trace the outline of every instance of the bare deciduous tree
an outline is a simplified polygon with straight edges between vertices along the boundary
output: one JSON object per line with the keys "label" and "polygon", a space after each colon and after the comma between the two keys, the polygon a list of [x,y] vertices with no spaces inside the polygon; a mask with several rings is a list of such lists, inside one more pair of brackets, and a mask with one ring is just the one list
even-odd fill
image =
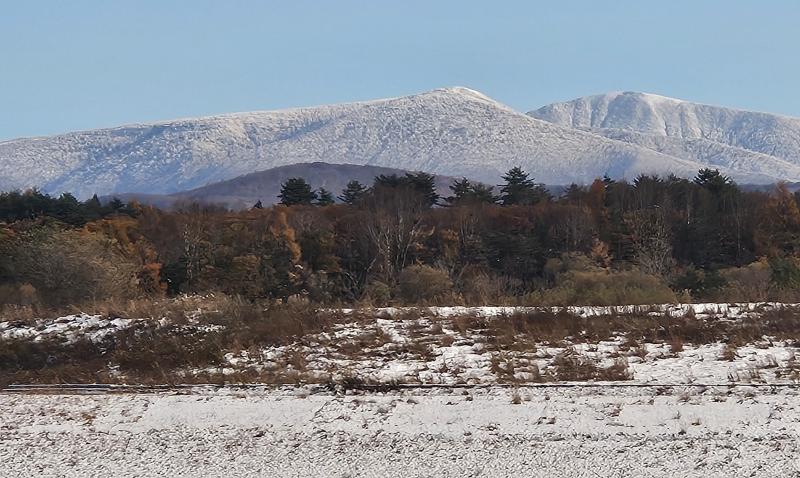
{"label": "bare deciduous tree", "polygon": [[634,249],[635,261],[642,271],[649,274],[660,276],[668,275],[674,264],[674,260],[672,256],[672,245],[669,225],[666,219],[664,209],[657,207],[647,209],[634,211],[626,214],[625,221],[631,233],[631,237]]}
{"label": "bare deciduous tree", "polygon": [[377,259],[380,264],[383,277],[387,283],[394,283],[400,271],[407,265],[411,248],[422,236],[422,213],[426,208],[423,197],[414,191],[406,188],[375,188],[367,201],[368,214],[364,226],[367,236],[377,249]]}

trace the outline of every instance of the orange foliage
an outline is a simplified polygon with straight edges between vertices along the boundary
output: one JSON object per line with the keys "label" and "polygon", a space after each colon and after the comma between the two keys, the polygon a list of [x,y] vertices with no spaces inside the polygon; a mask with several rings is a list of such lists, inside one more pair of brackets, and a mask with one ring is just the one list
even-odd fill
{"label": "orange foliage", "polygon": [[139,232],[140,221],[132,217],[120,215],[88,223],[84,227],[84,232],[100,234],[109,240],[113,248],[123,256],[132,260],[140,265],[140,271],[138,275],[139,285],[143,292],[154,294],[163,294],[167,287],[161,280],[161,264],[158,260],[157,253],[150,243]]}

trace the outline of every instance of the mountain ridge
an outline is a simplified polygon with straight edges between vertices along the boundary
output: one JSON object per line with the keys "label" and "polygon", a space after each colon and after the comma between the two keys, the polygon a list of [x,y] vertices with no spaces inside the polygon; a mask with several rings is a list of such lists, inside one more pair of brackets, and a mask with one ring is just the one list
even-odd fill
{"label": "mountain ridge", "polygon": [[[0,142],[0,185],[3,189],[36,186],[53,193],[71,191],[80,197],[124,191],[165,194],[186,190],[253,172],[291,164],[317,162],[378,166],[468,178],[493,184],[510,168],[519,165],[539,181],[550,184],[587,183],[605,174],[615,178],[632,178],[639,174],[670,174],[689,177],[708,164],[687,153],[685,157],[674,156],[649,145],[586,128],[581,128],[519,112],[470,88],[453,87],[393,98],[279,110],[232,113],[128,125],[43,137],[14,139]],[[749,158],[748,169],[738,170],[723,163],[716,167],[743,182],[766,183],[781,179],[755,158]],[[775,160],[773,166],[791,180],[800,180],[800,170]]]}
{"label": "mountain ridge", "polygon": [[[763,171],[776,167],[783,179],[796,180],[800,165],[800,118],[704,104],[646,93],[632,92],[615,92],[601,95],[594,95],[548,105],[528,112],[530,116],[564,126],[575,128],[656,150],[665,151],[652,146],[653,142],[663,141],[655,138],[669,138],[674,143],[676,139],[684,142],[699,141],[717,150],[713,153],[730,157],[727,163],[708,161],[712,158],[701,153],[688,154],[688,158],[714,165],[729,166],[737,161],[744,161],[751,170],[759,168]],[[620,132],[628,132],[629,136],[624,138]]]}

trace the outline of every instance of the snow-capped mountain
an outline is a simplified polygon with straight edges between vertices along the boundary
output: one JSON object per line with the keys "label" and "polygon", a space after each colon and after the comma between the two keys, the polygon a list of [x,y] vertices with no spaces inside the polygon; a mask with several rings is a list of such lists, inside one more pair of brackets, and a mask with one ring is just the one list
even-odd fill
{"label": "snow-capped mountain", "polygon": [[[171,193],[283,165],[318,161],[380,166],[466,177],[492,184],[509,168],[520,165],[538,181],[553,185],[590,181],[602,175],[631,178],[641,173],[692,175],[703,165],[693,159],[664,154],[657,150],[574,128],[571,123],[555,124],[520,113],[468,88],[447,88],[405,97],[364,102],[274,111],[240,113],[128,126],[0,142],[0,188],[39,187],[48,192],[70,191],[80,197],[124,191],[147,193]],[[742,171],[720,165],[722,171],[746,182],[763,183],[775,180],[779,173],[770,170]]]}
{"label": "snow-capped mountain", "polygon": [[734,178],[740,173],[770,176],[783,180],[796,181],[800,170],[800,119],[782,116],[700,104],[651,94],[632,92],[621,92],[579,98],[568,102],[551,104],[530,112],[530,116],[563,126],[567,126],[650,149],[661,153],[694,161],[714,167],[735,170]]}

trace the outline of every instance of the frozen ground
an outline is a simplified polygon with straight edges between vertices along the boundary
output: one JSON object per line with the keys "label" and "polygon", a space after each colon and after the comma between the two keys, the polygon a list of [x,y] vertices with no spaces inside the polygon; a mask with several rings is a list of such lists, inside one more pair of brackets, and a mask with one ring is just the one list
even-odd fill
{"label": "frozen ground", "polygon": [[[800,477],[800,363],[795,357],[797,349],[795,309],[771,319],[768,312],[785,304],[697,304],[620,308],[576,307],[563,314],[513,318],[520,309],[491,308],[380,309],[342,312],[324,328],[281,345],[263,345],[228,351],[218,368],[181,373],[210,372],[230,383],[249,376],[251,382],[307,383],[299,386],[197,387],[150,393],[115,393],[90,395],[0,392],[0,477],[98,477],[102,476],[283,477],[608,477]],[[199,314],[174,325],[163,319],[124,319],[94,315],[78,315],[26,322],[0,322],[0,340],[62,343],[69,347],[83,339],[108,344],[118,332],[157,320],[163,334],[187,331],[199,338],[224,330],[224,326],[203,321]],[[648,334],[653,327],[673,327],[682,341],[668,340],[669,334]],[[566,327],[575,319],[586,318],[586,330]],[[614,329],[601,330],[606,320],[616,320]],[[640,326],[649,317],[675,317],[652,321]],[[709,341],[692,342],[691,338],[712,337]],[[506,327],[518,319],[520,328]]]}
{"label": "frozen ground", "polygon": [[573,387],[412,390],[379,393],[335,394],[307,389],[249,390],[238,389],[198,390],[191,394],[33,395],[0,394],[0,476],[75,477],[237,476],[402,477],[657,477],[783,477],[800,476],[800,391],[792,387],[756,386],[718,387],[600,387]]}

